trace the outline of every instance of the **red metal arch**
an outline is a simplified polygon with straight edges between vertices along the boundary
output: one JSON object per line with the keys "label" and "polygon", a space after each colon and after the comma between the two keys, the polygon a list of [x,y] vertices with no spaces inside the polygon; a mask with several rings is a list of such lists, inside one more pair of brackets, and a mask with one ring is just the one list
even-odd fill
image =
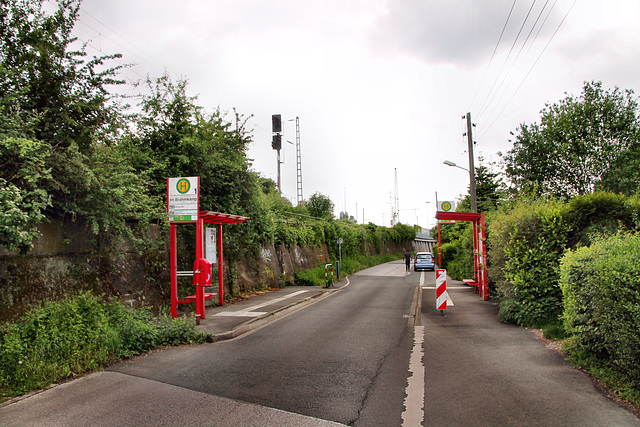
{"label": "red metal arch", "polygon": [[[205,223],[217,225],[217,250],[218,272],[218,299],[220,305],[224,305],[223,264],[222,225],[249,221],[248,217],[234,215],[208,211],[199,211],[197,221],[195,221],[196,227],[196,260],[203,258],[204,252],[204,241],[203,236]],[[178,299],[177,284],[177,240],[176,225],[181,224],[172,222],[170,226],[171,290],[171,313],[174,318],[177,317],[177,307],[178,303],[189,303],[196,302],[196,315],[201,319],[205,319],[205,300],[212,298],[217,294],[211,293],[205,293],[205,286],[196,286],[195,295],[186,297],[181,300]]]}
{"label": "red metal arch", "polygon": [[[469,221],[473,223],[474,259],[474,279],[465,279],[464,281],[470,285],[474,286],[478,286],[478,291],[482,300],[487,300],[488,296],[486,260],[486,248],[485,215],[483,214],[464,212],[450,212],[438,211],[435,218],[441,221]],[[440,223],[438,223],[438,243],[439,267],[441,264],[441,256]]]}

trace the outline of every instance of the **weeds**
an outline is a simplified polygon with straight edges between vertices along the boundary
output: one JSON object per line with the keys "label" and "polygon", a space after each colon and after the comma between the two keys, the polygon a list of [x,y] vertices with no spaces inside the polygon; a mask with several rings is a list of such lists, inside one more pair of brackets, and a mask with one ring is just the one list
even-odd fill
{"label": "weeds", "polygon": [[32,310],[17,321],[0,327],[0,400],[23,394],[33,390],[43,388],[52,383],[82,374],[135,355],[143,353],[157,347],[203,342],[207,335],[196,331],[193,322],[185,318],[175,319],[165,316],[154,318],[150,311],[143,309],[135,310],[116,301],[105,301],[89,292],[57,302],[51,302]]}

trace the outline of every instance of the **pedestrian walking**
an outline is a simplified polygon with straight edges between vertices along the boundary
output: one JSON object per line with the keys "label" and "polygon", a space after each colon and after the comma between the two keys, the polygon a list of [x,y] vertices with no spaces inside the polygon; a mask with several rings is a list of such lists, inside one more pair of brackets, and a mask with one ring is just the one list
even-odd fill
{"label": "pedestrian walking", "polygon": [[410,271],[411,255],[411,254],[408,249],[407,249],[404,254],[405,263],[406,267],[406,271]]}

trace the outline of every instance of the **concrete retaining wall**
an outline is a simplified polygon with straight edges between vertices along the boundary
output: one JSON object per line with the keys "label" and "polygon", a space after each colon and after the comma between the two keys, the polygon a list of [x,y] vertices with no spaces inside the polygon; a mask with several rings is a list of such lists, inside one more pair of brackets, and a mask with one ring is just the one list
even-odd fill
{"label": "concrete retaining wall", "polygon": [[[60,223],[53,222],[40,225],[41,237],[36,241],[33,249],[25,255],[9,252],[0,246],[0,321],[10,320],[23,314],[28,307],[49,300],[55,300],[86,290],[109,296],[116,296],[133,305],[161,306],[170,304],[170,292],[168,238],[162,234],[157,226],[151,226],[149,230],[151,241],[157,241],[158,247],[139,254],[123,243],[117,250],[106,252],[101,249],[100,239],[92,234],[85,225],[76,223]],[[318,247],[289,247],[268,245],[263,247],[258,256],[245,255],[242,260],[230,266],[226,263],[224,274],[225,292],[233,294],[250,291],[258,287],[274,287],[293,283],[295,271],[313,268],[331,261],[326,245]],[[179,278],[180,295],[192,294],[191,278]],[[387,243],[386,252],[402,252],[403,248]],[[374,253],[373,249],[369,246],[368,253]]]}

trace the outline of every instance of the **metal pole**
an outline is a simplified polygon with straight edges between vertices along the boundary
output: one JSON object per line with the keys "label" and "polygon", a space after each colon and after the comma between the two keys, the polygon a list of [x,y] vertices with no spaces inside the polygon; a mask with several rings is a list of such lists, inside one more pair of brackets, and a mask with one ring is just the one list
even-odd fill
{"label": "metal pole", "polygon": [[280,196],[282,194],[281,189],[281,170],[280,153],[280,149],[277,149],[277,182],[278,192]]}
{"label": "metal pole", "polygon": [[224,293],[223,270],[223,246],[222,239],[223,241],[222,228],[222,224],[218,224],[218,234],[217,238],[218,248],[218,295],[219,305],[222,306],[224,305]]}
{"label": "metal pole", "polygon": [[300,136],[299,117],[296,117],[296,146],[297,168],[297,201],[298,205],[302,205],[304,202],[303,195],[302,178],[301,155],[300,140]]}
{"label": "metal pole", "polygon": [[475,178],[474,163],[473,143],[471,115],[468,112],[466,116],[467,124],[467,134],[468,142],[469,162],[470,186],[470,193],[472,212],[477,213],[476,188]]}
{"label": "metal pole", "polygon": [[196,316],[197,320],[205,319],[205,304],[204,295],[205,291],[204,284],[199,281],[202,280],[203,275],[197,272],[200,268],[199,260],[203,257],[203,218],[198,217],[196,224],[196,262],[194,263],[197,267],[194,270],[195,292],[196,300]]}
{"label": "metal pole", "polygon": [[177,318],[178,293],[177,286],[177,241],[176,224],[170,224],[170,264],[171,286],[171,314],[173,318]]}

